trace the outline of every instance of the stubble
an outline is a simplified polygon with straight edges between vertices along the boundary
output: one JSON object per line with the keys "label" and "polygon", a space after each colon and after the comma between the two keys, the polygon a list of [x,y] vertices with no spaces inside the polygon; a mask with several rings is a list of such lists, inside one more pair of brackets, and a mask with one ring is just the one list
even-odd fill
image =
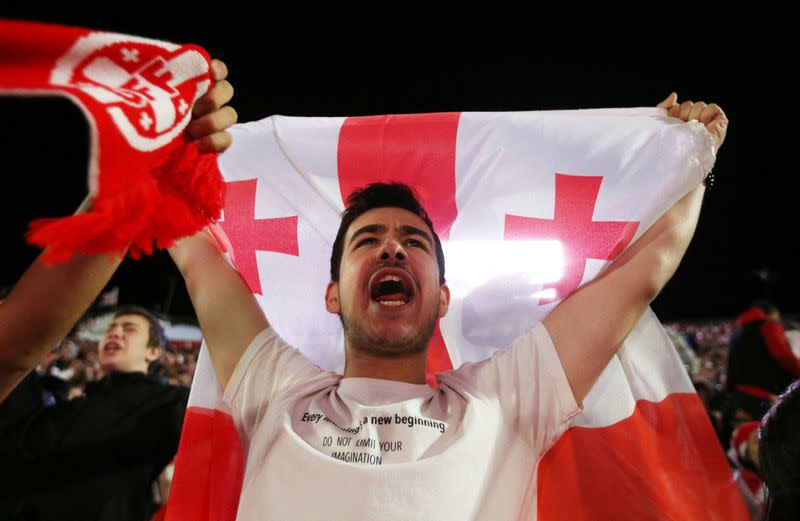
{"label": "stubble", "polygon": [[425,352],[432,337],[439,313],[439,302],[436,307],[426,319],[418,330],[404,338],[392,341],[367,332],[361,324],[351,319],[343,310],[340,316],[344,331],[347,344],[354,350],[384,357],[398,357]]}

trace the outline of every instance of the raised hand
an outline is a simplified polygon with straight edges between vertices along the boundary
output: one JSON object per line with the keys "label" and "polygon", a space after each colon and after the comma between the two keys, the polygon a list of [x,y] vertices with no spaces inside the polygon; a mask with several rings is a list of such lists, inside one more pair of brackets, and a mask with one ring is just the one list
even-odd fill
{"label": "raised hand", "polygon": [[666,109],[669,116],[678,118],[684,121],[696,120],[704,124],[706,128],[714,138],[717,150],[720,148],[725,139],[728,125],[728,119],[721,107],[715,103],[707,104],[702,101],[697,102],[689,101],[678,103],[678,93],[672,92],[668,97],[657,105],[657,107]]}
{"label": "raised hand", "polygon": [[228,72],[226,65],[221,60],[211,60],[211,76],[215,83],[214,87],[196,101],[193,107],[192,114],[193,119],[187,128],[188,133],[197,144],[200,152],[209,153],[221,153],[229,147],[232,141],[231,134],[225,130],[237,122],[237,112],[231,107],[226,104],[233,98],[233,87],[226,79]]}

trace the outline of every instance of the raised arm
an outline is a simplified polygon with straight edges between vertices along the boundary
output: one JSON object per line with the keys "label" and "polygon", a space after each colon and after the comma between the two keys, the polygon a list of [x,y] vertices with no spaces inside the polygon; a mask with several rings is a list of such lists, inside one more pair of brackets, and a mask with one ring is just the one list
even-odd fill
{"label": "raised arm", "polygon": [[[0,303],[0,401],[4,400],[19,382],[69,331],[91,304],[108,281],[121,262],[122,256],[76,254],[69,262],[48,267],[38,259],[30,266],[5,300]],[[232,98],[232,88],[226,80],[227,70],[223,63],[215,59],[212,63],[212,77],[217,83],[206,95],[198,99],[193,110],[194,119],[187,129],[202,152],[222,152],[231,144],[231,135],[224,130],[236,122],[236,113],[232,108],[223,106]],[[58,304],[53,302],[53,295],[58,295]]]}
{"label": "raised arm", "polygon": [[[699,186],[687,194],[663,215],[602,274],[559,304],[543,321],[551,336],[577,402],[581,403],[591,387],[647,307],[673,275],[688,246],[696,228],[705,187]],[[677,103],[677,95],[674,93],[657,106],[668,110],[669,115],[687,121],[695,119],[703,123],[715,139],[717,150],[724,140],[728,121],[718,105],[692,102]]]}
{"label": "raised arm", "polygon": [[[16,386],[69,331],[99,294],[121,262],[121,256],[76,254],[66,263],[48,267],[38,258],[26,271],[5,300],[0,303],[0,401],[4,400]],[[52,297],[57,296],[57,303]]]}
{"label": "raised arm", "polygon": [[[213,367],[220,386],[224,389],[244,351],[254,337],[269,324],[255,298],[239,274],[228,261],[211,234],[206,230],[178,241],[168,250],[183,277],[208,348]],[[224,105],[231,99],[232,90],[213,97],[208,97],[201,106],[200,99],[196,105],[203,110],[220,112],[225,109]],[[228,133],[225,147],[230,144]],[[219,127],[212,122],[210,128]],[[228,74],[225,69],[222,78]]]}
{"label": "raised arm", "polygon": [[252,339],[262,330],[268,326],[268,322],[254,296],[240,275],[227,260],[213,236],[206,230],[178,241],[169,251],[183,277],[207,345],[214,370],[221,387],[225,388],[239,360]]}

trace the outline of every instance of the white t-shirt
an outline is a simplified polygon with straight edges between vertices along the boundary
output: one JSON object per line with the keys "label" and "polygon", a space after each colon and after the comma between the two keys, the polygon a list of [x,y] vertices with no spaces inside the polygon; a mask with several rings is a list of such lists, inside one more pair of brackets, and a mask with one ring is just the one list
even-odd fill
{"label": "white t-shirt", "polygon": [[547,330],[541,323],[507,349],[480,363],[466,363],[456,370],[437,375],[438,388],[370,378],[345,378],[333,372],[322,371],[268,329],[256,336],[240,361],[223,395],[231,408],[247,456],[237,521],[397,520],[420,519],[446,521],[536,519],[537,466],[541,456],[567,428],[570,420],[580,412]]}

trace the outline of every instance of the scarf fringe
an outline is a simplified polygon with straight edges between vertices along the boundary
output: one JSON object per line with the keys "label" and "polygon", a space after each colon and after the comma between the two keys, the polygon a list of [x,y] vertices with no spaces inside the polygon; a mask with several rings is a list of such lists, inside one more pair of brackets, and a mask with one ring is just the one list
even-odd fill
{"label": "scarf fringe", "polygon": [[127,249],[130,257],[135,259],[152,254],[154,250],[168,248],[179,238],[190,235],[219,219],[224,201],[224,184],[216,162],[217,154],[199,154],[195,143],[186,143],[171,152],[163,163],[155,167],[146,181],[119,193],[105,195],[101,193],[93,202],[93,207],[89,212],[62,218],[39,219],[31,223],[26,238],[30,244],[46,248],[41,260],[49,265],[66,262],[74,253],[123,255]]}

